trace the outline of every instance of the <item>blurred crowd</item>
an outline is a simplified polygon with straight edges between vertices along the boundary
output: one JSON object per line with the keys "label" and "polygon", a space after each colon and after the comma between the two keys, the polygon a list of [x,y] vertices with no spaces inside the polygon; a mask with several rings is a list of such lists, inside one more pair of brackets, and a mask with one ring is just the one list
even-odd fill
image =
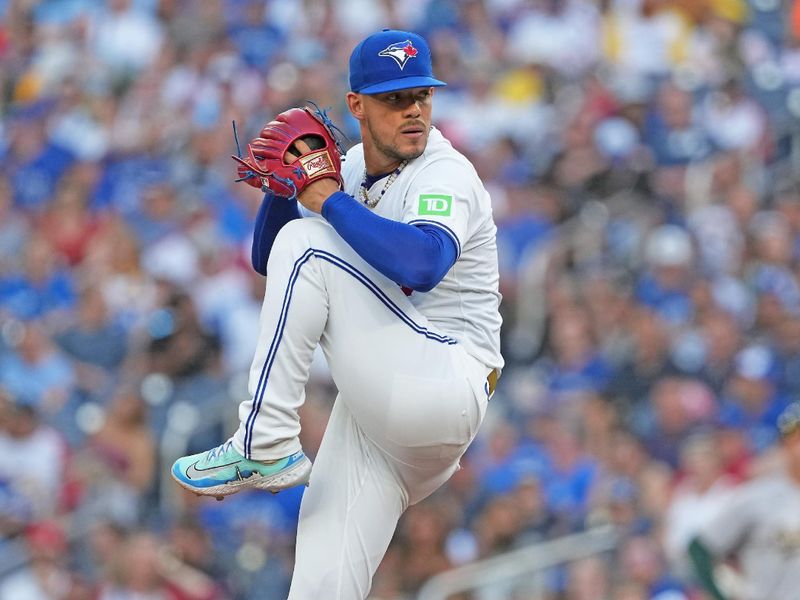
{"label": "blurred crowd", "polygon": [[[800,6],[797,0],[156,0],[1,0],[0,5],[0,525],[0,600],[260,600],[285,598],[291,572],[294,532],[301,491],[236,495],[221,503],[201,501],[177,490],[164,475],[174,457],[218,445],[232,433],[254,346],[264,281],[249,265],[252,225],[262,197],[251,187],[235,183],[233,121],[245,141],[276,113],[310,99],[325,107],[355,144],[359,130],[343,104],[349,52],[362,37],[382,27],[412,29],[426,36],[433,49],[435,74],[450,85],[436,91],[433,121],[474,164],[493,198],[500,254],[505,369],[480,435],[448,485],[405,515],[374,582],[374,599],[407,600],[435,573],[518,547],[607,523],[621,535],[616,552],[575,562],[533,586],[525,581],[474,593],[474,599],[630,600],[699,598],[685,549],[705,517],[740,483],[775,467],[777,414],[800,393]],[[304,449],[314,456],[335,392],[323,363],[314,368],[302,416]]]}

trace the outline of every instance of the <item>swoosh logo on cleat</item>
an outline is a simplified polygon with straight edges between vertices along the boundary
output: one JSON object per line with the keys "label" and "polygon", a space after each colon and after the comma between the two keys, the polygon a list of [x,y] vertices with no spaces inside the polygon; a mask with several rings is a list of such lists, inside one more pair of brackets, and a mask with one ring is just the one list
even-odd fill
{"label": "swoosh logo on cleat", "polygon": [[237,461],[230,463],[202,469],[195,466],[200,462],[198,461],[187,468],[186,473],[187,478],[193,479],[212,476],[217,473],[229,467],[237,464],[242,461]]}

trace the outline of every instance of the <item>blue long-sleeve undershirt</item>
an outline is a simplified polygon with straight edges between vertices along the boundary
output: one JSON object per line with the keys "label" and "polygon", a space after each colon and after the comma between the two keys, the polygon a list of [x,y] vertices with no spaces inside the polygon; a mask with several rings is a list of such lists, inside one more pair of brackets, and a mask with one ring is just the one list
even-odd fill
{"label": "blue long-sleeve undershirt", "polygon": [[[455,262],[457,255],[456,244],[443,229],[429,224],[410,225],[381,217],[373,213],[345,192],[336,192],[323,203],[322,215],[351,247],[374,268],[393,281],[414,290],[423,292],[430,291],[439,283]],[[259,273],[266,274],[266,265],[270,250],[279,230],[288,222],[300,216],[296,202],[290,203],[281,198],[275,199],[266,198],[258,213],[252,253],[253,266]]]}
{"label": "blue long-sleeve undershirt", "polygon": [[443,278],[457,259],[457,249],[454,241],[439,226],[423,224],[412,225],[384,218],[373,213],[351,196],[343,192],[335,192],[324,202],[322,209],[322,215],[351,247],[374,268],[393,281],[416,291],[427,292],[434,288]]}
{"label": "blue long-sleeve undershirt", "polygon": [[254,269],[262,275],[266,275],[267,261],[274,241],[281,228],[290,221],[301,217],[298,207],[297,201],[274,196],[271,192],[267,192],[257,214],[251,253],[251,261]]}

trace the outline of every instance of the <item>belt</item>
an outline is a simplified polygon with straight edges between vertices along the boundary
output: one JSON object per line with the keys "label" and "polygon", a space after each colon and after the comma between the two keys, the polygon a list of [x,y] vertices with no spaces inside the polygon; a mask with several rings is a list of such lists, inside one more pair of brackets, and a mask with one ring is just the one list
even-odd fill
{"label": "belt", "polygon": [[487,378],[487,382],[489,394],[490,398],[492,396],[495,390],[498,381],[499,375],[499,371],[495,368],[488,374]]}

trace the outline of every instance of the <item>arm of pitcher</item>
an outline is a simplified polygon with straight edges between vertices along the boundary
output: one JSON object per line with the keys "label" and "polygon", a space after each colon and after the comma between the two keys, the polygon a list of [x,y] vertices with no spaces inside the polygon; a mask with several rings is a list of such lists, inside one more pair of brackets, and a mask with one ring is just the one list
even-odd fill
{"label": "arm of pitcher", "polygon": [[252,266],[259,274],[266,275],[268,257],[277,234],[284,225],[290,221],[301,217],[297,201],[275,196],[271,192],[267,192],[261,204],[256,218],[251,255]]}
{"label": "arm of pitcher", "polygon": [[452,267],[457,257],[457,248],[450,236],[438,226],[429,224],[412,225],[380,217],[369,210],[351,196],[343,192],[335,192],[322,205],[322,215],[348,244],[368,263],[391,280],[417,291],[426,292],[434,288]]}

